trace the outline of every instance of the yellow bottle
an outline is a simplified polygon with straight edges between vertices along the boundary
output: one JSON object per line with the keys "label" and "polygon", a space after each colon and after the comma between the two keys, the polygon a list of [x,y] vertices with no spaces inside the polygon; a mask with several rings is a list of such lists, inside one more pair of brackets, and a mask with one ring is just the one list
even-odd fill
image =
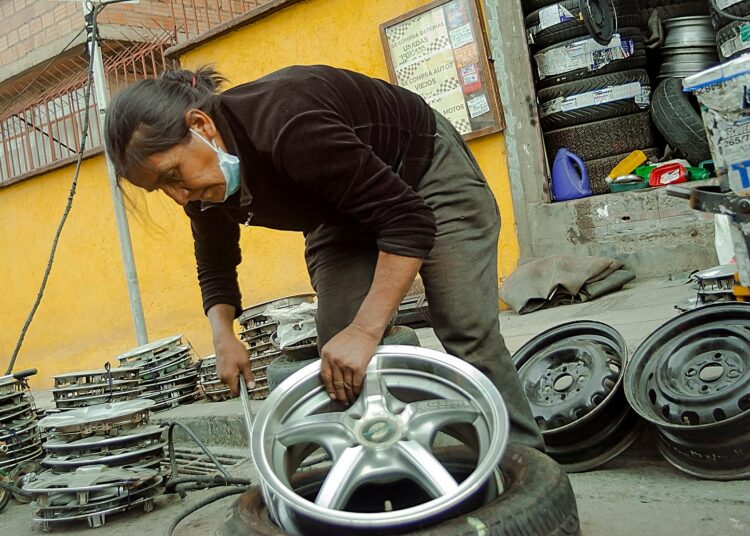
{"label": "yellow bottle", "polygon": [[637,168],[649,160],[647,156],[642,150],[635,150],[613,168],[606,179],[607,183],[611,182],[618,177],[630,174]]}

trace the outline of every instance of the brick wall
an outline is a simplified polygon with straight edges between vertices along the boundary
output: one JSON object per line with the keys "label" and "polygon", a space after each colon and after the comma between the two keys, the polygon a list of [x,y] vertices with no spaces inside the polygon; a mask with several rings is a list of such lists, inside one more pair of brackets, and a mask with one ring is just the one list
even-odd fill
{"label": "brick wall", "polygon": [[33,50],[43,46],[69,34],[80,25],[82,18],[80,4],[73,2],[57,2],[49,0],[1,0],[0,5],[0,18],[3,22],[0,32],[0,65],[7,65]]}
{"label": "brick wall", "polygon": [[[0,65],[7,66],[29,53],[64,37],[70,36],[84,25],[81,3],[76,1],[34,0],[0,0]],[[179,31],[192,37],[207,30],[213,26],[268,0],[142,0],[137,4],[115,4],[105,7],[98,19],[99,24],[145,28],[158,32],[161,28],[172,29],[176,21]],[[39,58],[40,63],[49,58]],[[217,10],[221,6],[221,16]],[[50,57],[56,53],[51,51]]]}

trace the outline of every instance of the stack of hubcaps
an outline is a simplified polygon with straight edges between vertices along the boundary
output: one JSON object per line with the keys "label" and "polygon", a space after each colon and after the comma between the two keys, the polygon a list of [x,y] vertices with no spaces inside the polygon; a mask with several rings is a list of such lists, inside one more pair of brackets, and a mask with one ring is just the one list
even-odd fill
{"label": "stack of hubcaps", "polygon": [[622,374],[627,358],[627,350],[621,335],[609,325],[592,321],[576,321],[557,326],[544,332],[527,343],[514,355],[513,359],[535,418],[544,438],[548,454],[570,472],[590,470],[611,460],[628,447],[636,438],[641,429],[638,417],[628,405],[622,389]]}
{"label": "stack of hubcaps", "polygon": [[107,367],[103,369],[70,373],[54,376],[55,386],[52,390],[56,408],[63,410],[80,407],[85,407],[110,402],[115,402],[136,399],[141,393],[139,374],[139,369],[122,367],[113,369]]}
{"label": "stack of hubcaps", "polygon": [[39,458],[41,454],[41,439],[37,421],[35,403],[25,380],[9,375],[0,377],[0,471],[11,471],[17,468],[25,461]]}
{"label": "stack of hubcaps", "polygon": [[135,369],[139,372],[141,393],[140,398],[153,400],[155,404],[150,410],[156,412],[192,402],[201,394],[197,391],[198,372],[194,363],[191,348],[187,345],[182,345],[181,336],[177,335],[143,345],[118,356],[121,368]]}
{"label": "stack of hubcaps", "polygon": [[625,393],[634,409],[657,428],[660,450],[666,459],[676,467],[690,474],[708,479],[727,480],[750,477],[750,305],[738,303],[721,303],[706,306],[679,316],[662,325],[641,344],[625,370]]}
{"label": "stack of hubcaps", "polygon": [[164,458],[163,428],[148,425],[149,409],[155,402],[148,400],[131,400],[76,409],[46,417],[39,422],[40,427],[48,432],[49,439],[43,445],[45,455],[41,465],[48,470],[27,479],[23,489],[34,494],[36,500],[34,518],[48,528],[51,523],[86,519],[92,527],[104,524],[105,515],[141,506],[150,511],[153,497],[161,490],[162,477],[158,473]]}
{"label": "stack of hubcaps", "polygon": [[[252,453],[261,478],[264,498],[273,521],[289,534],[334,533],[358,534],[367,532],[394,533],[433,523],[475,507],[477,493],[492,480],[508,439],[508,417],[501,395],[484,375],[463,361],[439,352],[406,346],[383,346],[378,349],[368,367],[362,393],[350,407],[331,401],[319,379],[319,362],[312,363],[289,377],[271,395],[258,414],[254,425]],[[436,437],[443,434],[451,435],[473,453],[476,463],[474,470],[462,478],[451,473],[434,446]],[[331,468],[317,489],[301,492],[292,486],[291,477],[309,455],[321,447],[331,460]],[[360,500],[382,495],[371,491],[403,488],[407,481],[418,487],[407,505],[375,503],[362,510],[352,510],[350,503],[355,494]]]}
{"label": "stack of hubcaps", "polygon": [[231,398],[230,389],[219,380],[216,365],[216,359],[215,355],[211,355],[200,360],[199,365],[199,384],[202,394],[210,401],[221,401]]}
{"label": "stack of hubcaps", "polygon": [[[292,296],[255,305],[243,311],[238,320],[241,327],[240,337],[248,346],[251,365],[256,383],[256,388],[248,392],[253,399],[265,399],[269,393],[269,389],[267,381],[267,367],[269,363],[281,355],[281,351],[272,342],[279,324],[266,314],[267,310],[315,302],[315,294],[303,294],[305,295]],[[306,353],[311,347],[316,348],[316,340],[301,342],[299,350]]]}

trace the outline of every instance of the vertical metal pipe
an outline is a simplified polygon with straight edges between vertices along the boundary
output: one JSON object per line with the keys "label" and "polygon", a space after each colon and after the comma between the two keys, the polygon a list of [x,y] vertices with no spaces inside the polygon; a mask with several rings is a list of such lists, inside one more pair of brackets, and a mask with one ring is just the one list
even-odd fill
{"label": "vertical metal pipe", "polygon": [[[135,328],[138,345],[147,344],[148,338],[132,246],[127,217],[121,193],[117,183],[115,172],[111,160],[105,155],[109,182],[113,199],[117,226],[130,302],[132,316]],[[93,74],[96,106],[98,112],[97,116],[100,133],[104,132],[104,120],[108,97],[107,87],[101,50],[97,42],[98,36],[89,35],[87,43],[93,63]],[[85,0],[82,0],[84,15],[89,15],[92,4]],[[91,29],[89,24],[89,34],[91,34]],[[93,6],[95,10],[98,6]]]}

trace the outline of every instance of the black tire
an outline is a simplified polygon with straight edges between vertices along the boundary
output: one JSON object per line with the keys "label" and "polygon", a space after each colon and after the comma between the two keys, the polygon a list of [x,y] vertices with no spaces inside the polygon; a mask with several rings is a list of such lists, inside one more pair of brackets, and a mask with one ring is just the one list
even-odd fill
{"label": "black tire", "polygon": [[669,78],[660,83],[654,93],[651,111],[653,121],[655,126],[670,146],[681,156],[685,158],[694,165],[711,158],[710,150],[702,118],[690,102],[689,98],[682,90],[682,80],[677,78]]}
{"label": "black tire", "polygon": [[548,132],[544,136],[549,160],[551,164],[560,148],[566,148],[581,157],[584,161],[595,160],[618,154],[629,153],[637,149],[642,149],[656,146],[654,135],[648,111],[624,116]]}
{"label": "black tire", "polygon": [[[533,49],[538,50],[570,39],[584,37],[590,35],[580,15],[580,0],[565,0],[558,3],[572,13],[575,19],[540,31],[534,37]],[[617,28],[636,27],[641,24],[640,14],[637,0],[613,0],[617,15]],[[525,22],[527,29],[539,24],[539,15],[541,10],[537,10],[526,17]]]}
{"label": "black tire", "polygon": [[[9,478],[17,488],[23,488],[23,477],[28,474],[33,473],[39,473],[43,471],[43,469],[38,461],[26,461],[17,466],[9,474]],[[32,502],[33,498],[19,493],[14,493],[11,494],[16,501],[22,504],[27,504]]]}
{"label": "black tire", "polygon": [[[739,0],[738,2],[722,9],[723,12],[739,17],[745,17],[750,15],[750,0]],[[711,9],[712,22],[715,29],[718,30],[731,23],[732,20],[724,17],[712,8]]]}
{"label": "black tire", "polygon": [[[553,130],[640,112],[648,109],[648,106],[642,106],[636,103],[635,98],[625,99],[569,111],[561,111],[541,118],[541,124],[545,130]],[[648,74],[645,70],[640,69],[603,75],[563,84],[539,91],[538,95],[540,106],[560,98],[565,98],[615,86],[636,82],[640,83],[642,87],[646,87],[650,90],[650,82]]]}
{"label": "black tire", "polygon": [[[407,533],[414,536],[452,536],[458,534],[476,534],[480,523],[484,533],[499,536],[577,536],[581,534],[575,497],[567,475],[561,467],[549,457],[533,449],[522,446],[510,445],[501,463],[505,488],[502,494],[479,508],[434,526]],[[250,536],[285,536],[283,532],[270,521],[260,488],[256,486],[245,493],[231,510],[227,520],[217,534],[224,535],[244,533]],[[321,483],[325,473],[313,470],[308,472],[295,474],[292,478],[294,487]],[[242,504],[242,510],[237,508],[237,504]],[[470,525],[466,518],[473,520]]]}
{"label": "black tire", "polygon": [[0,487],[0,510],[4,509],[7,505],[11,497],[11,493],[8,489]]}
{"label": "black tire", "polygon": [[691,0],[687,2],[684,0],[641,0],[640,4],[642,7],[652,9],[656,8],[669,7],[678,7],[685,4],[697,3],[701,3],[707,6],[708,0]]}
{"label": "black tire", "polygon": [[522,5],[524,13],[528,14],[548,6],[558,3],[561,0],[521,0]]}
{"label": "black tire", "polygon": [[726,61],[734,59],[747,52],[750,48],[750,40],[742,42],[740,39],[738,49],[732,52],[727,49],[731,40],[737,42],[742,27],[750,25],[750,22],[745,22],[735,21],[726,25],[717,32],[716,39],[719,56],[722,61]]}
{"label": "black tire", "polygon": [[283,354],[270,362],[267,367],[266,372],[269,387],[269,391],[274,391],[278,385],[294,373],[308,365],[318,360],[318,358],[299,360],[293,360]]}
{"label": "black tire", "polygon": [[[609,186],[605,179],[615,166],[621,162],[626,157],[631,153],[625,153],[617,155],[594,160],[587,161],[586,165],[592,191],[594,195],[604,194],[610,192]],[[643,150],[650,159],[659,156],[660,150],[656,148],[648,148]]]}
{"label": "black tire", "polygon": [[[613,73],[621,71],[645,68],[647,64],[645,37],[639,28],[624,28],[619,32],[623,40],[633,39],[633,54],[623,59],[611,61],[600,68],[592,71],[586,68],[538,79],[537,89],[544,89],[565,83]],[[580,38],[566,41],[540,51],[539,53],[545,53],[555,48],[568,46],[580,40]]]}
{"label": "black tire", "polygon": [[[282,354],[268,365],[266,371],[268,382],[269,390],[272,391],[283,381],[297,371],[318,360],[318,357],[300,360],[296,360],[292,359],[288,356]],[[394,326],[386,337],[384,337],[383,344],[392,345],[399,345],[420,346],[420,342],[414,330],[405,326]]]}

